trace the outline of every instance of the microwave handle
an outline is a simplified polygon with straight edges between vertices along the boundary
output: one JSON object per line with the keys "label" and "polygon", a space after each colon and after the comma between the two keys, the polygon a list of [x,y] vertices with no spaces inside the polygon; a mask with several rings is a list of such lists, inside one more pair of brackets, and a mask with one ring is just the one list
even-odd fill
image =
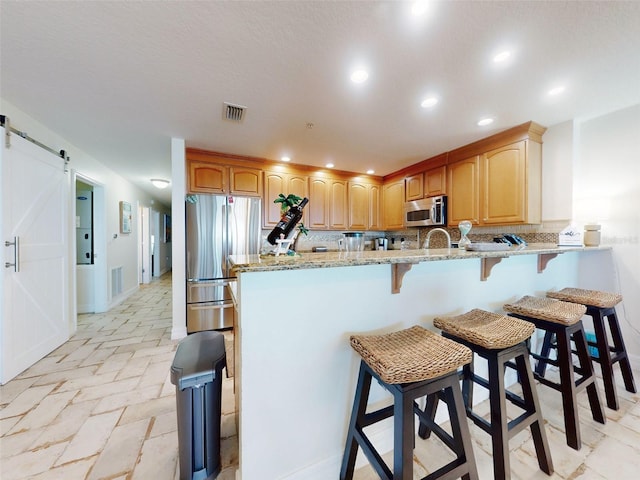
{"label": "microwave handle", "polygon": [[435,222],[437,217],[436,214],[436,206],[435,204],[431,206],[430,213],[430,218],[432,222]]}

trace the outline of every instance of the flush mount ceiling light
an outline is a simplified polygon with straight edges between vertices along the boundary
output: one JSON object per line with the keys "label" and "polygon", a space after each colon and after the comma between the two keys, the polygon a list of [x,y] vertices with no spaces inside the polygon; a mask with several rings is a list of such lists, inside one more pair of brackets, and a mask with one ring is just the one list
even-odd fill
{"label": "flush mount ceiling light", "polygon": [[334,164],[332,163],[328,163],[324,166],[327,168],[333,168],[334,166]]}
{"label": "flush mount ceiling light", "polygon": [[478,126],[486,126],[492,124],[494,121],[494,119],[489,117],[479,120],[477,123]]}
{"label": "flush mount ceiling light", "polygon": [[160,189],[164,189],[168,187],[170,183],[168,180],[162,179],[150,179],[151,183],[157,188]]}
{"label": "flush mount ceiling light", "polygon": [[438,98],[432,96],[432,97],[425,98],[421,103],[422,108],[430,108],[434,106],[439,102]]}
{"label": "flush mount ceiling light", "polygon": [[376,172],[372,169],[370,169],[365,172],[370,175],[371,175],[375,173]]}
{"label": "flush mount ceiling light", "polygon": [[354,70],[351,75],[350,78],[353,83],[359,84],[363,83],[367,80],[369,75],[367,71],[363,68],[359,68],[359,69]]}
{"label": "flush mount ceiling light", "polygon": [[287,156],[282,156],[281,159],[281,161],[286,162],[290,162],[291,158]]}

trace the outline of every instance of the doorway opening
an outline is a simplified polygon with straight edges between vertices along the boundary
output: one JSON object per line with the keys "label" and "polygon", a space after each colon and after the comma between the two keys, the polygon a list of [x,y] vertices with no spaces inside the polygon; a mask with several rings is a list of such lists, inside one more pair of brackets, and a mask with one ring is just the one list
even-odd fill
{"label": "doorway opening", "polygon": [[108,310],[108,296],[106,266],[106,233],[105,193],[103,185],[79,173],[74,171],[72,180],[73,184],[72,221],[74,249],[75,254],[72,272],[74,283],[76,316],[77,322],[77,314],[103,312]]}

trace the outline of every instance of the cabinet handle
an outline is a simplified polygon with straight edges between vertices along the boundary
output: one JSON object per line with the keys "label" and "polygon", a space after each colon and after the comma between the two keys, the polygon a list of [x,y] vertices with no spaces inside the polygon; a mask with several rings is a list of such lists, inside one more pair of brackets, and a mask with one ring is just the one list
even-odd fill
{"label": "cabinet handle", "polygon": [[5,262],[5,268],[13,267],[15,272],[19,272],[20,268],[19,249],[19,236],[14,236],[13,242],[5,241],[5,246],[7,247],[14,246],[14,263]]}

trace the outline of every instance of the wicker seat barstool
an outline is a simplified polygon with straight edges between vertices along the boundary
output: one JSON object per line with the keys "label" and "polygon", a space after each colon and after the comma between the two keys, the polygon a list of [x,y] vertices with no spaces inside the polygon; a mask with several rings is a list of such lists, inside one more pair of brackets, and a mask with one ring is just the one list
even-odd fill
{"label": "wicker seat barstool", "polygon": [[[512,304],[505,304],[503,308],[512,316],[531,322],[538,328],[555,335],[557,346],[557,360],[547,356],[530,352],[531,357],[559,367],[559,383],[542,376],[534,371],[534,377],[542,384],[561,392],[564,415],[565,432],[568,445],[577,450],[581,448],[578,408],[576,394],[586,389],[593,419],[603,425],[606,421],[599,397],[593,368],[589,354],[585,333],[581,319],[586,310],[584,306],[548,298],[525,296]],[[572,339],[575,345],[578,364],[574,364],[571,343]]]}
{"label": "wicker seat barstool", "polygon": [[[605,392],[607,406],[614,410],[619,410],[619,404],[615,384],[613,367],[615,363],[619,363],[626,390],[632,393],[636,393],[636,389],[632,371],[617,317],[615,306],[622,301],[622,295],[602,291],[572,288],[565,288],[559,291],[548,291],[546,296],[563,301],[580,304],[586,306],[586,315],[591,316],[593,321],[596,342],[588,342],[589,345],[596,348],[597,354],[591,354],[592,360],[600,364]],[[551,348],[555,348],[555,339],[550,335],[545,335],[543,348],[548,352]],[[546,364],[541,362],[537,368],[539,374],[544,375]],[[609,326],[609,334],[607,334],[605,318]],[[609,337],[613,343],[611,346]]]}
{"label": "wicker seat barstool", "polygon": [[[340,475],[340,480],[353,479],[357,451],[360,446],[381,479],[406,480],[413,479],[413,450],[415,442],[415,415],[425,422],[455,455],[456,459],[426,476],[423,480],[462,478],[466,480],[478,479],[477,471],[457,373],[458,368],[471,361],[472,353],[468,348],[416,325],[407,329],[383,335],[351,335],[351,346],[362,357]],[[364,432],[366,427],[392,416],[394,424],[393,473],[389,468]],[[441,391],[448,406],[451,428],[450,434],[423,414],[415,400],[421,397],[437,395]],[[370,413],[366,411],[372,378],[393,395],[394,404]]]}
{"label": "wicker seat barstool", "polygon": [[[509,440],[524,429],[530,427],[540,469],[549,475],[553,474],[553,466],[541,411],[529,359],[529,354],[525,341],[529,339],[535,329],[534,324],[519,319],[500,314],[475,309],[461,315],[444,318],[434,318],[434,326],[442,330],[442,335],[468,347],[475,353],[487,361],[488,378],[481,377],[474,372],[474,360],[462,368],[463,394],[467,416],[480,428],[491,435],[493,453],[494,479],[510,479]],[[473,397],[474,383],[489,390],[490,417],[488,421],[473,411]],[[516,369],[522,389],[522,397],[508,390],[505,385],[505,372],[507,366]],[[507,417],[507,408],[506,399],[524,411],[510,422]],[[434,396],[429,399],[425,410],[431,417],[435,416],[438,398]],[[424,438],[430,434],[427,426],[420,424],[419,435]]]}

